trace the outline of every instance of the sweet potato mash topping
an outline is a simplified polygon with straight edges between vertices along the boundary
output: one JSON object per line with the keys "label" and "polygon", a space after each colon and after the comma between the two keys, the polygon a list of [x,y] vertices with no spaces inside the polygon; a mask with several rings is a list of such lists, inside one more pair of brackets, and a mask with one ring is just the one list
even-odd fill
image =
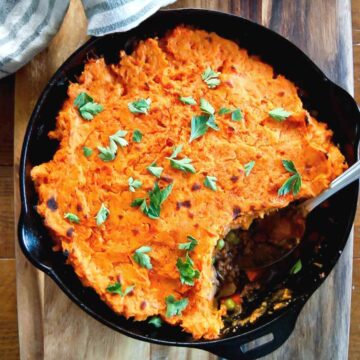
{"label": "sweet potato mash topping", "polygon": [[[346,168],[343,155],[331,141],[332,132],[304,109],[294,84],[281,75],[275,75],[272,67],[250,55],[236,44],[215,34],[179,26],[162,39],[150,39],[140,42],[132,54],[120,53],[120,64],[107,65],[103,59],[88,60],[78,83],[69,84],[68,97],[58,115],[56,129],[48,135],[60,141],[60,145],[52,160],[33,168],[31,173],[39,196],[38,210],[55,240],[55,249],[69,252],[68,260],[85,286],[91,286],[115,312],[139,321],[158,315],[166,322],[179,325],[196,338],[217,339],[223,324],[223,308],[218,309],[213,301],[214,287],[213,253],[219,239],[232,227],[248,227],[253,219],[273,210],[285,207],[295,199],[313,197],[328,187],[329,183]],[[300,191],[293,191],[295,184],[288,184],[288,192],[277,193],[291,176],[296,174],[301,178]],[[284,166],[283,159],[292,163],[296,172],[291,173]]]}

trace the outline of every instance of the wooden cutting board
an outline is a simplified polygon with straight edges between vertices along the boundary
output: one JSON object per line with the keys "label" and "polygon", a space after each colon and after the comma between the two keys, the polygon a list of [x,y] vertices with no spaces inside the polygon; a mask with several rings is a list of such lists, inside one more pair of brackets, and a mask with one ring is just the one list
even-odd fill
{"label": "wooden cutting board", "polygon": [[[128,338],[113,331],[94,320],[72,303],[51,280],[33,267],[24,257],[17,246],[17,293],[20,349],[21,359],[95,359],[155,359],[215,359],[215,357],[203,351],[153,345]],[[288,38],[305,51],[324,71],[329,77],[352,93],[353,89],[351,18],[351,0],[249,0],[227,1],[195,1],[179,1],[170,7],[200,7],[231,12],[253,20],[273,29]],[[344,252],[334,271],[306,305],[301,313],[294,331],[286,344],[265,359],[325,359],[347,359],[350,308],[353,240],[352,234]],[[50,77],[66,58],[86,40],[86,21],[80,0],[73,0],[60,30],[46,49],[16,74],[15,97],[15,186],[16,222],[19,214],[20,204],[18,188],[18,176],[19,160],[23,137],[29,117],[37,99]]]}

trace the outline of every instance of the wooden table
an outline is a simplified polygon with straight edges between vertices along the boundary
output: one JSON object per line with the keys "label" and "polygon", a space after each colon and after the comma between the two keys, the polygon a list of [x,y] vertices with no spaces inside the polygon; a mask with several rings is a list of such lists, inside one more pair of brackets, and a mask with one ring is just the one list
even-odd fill
{"label": "wooden table", "polygon": [[[98,323],[72,304],[50,279],[46,278],[26,261],[13,241],[14,235],[12,184],[12,149],[14,145],[15,215],[17,220],[19,208],[19,196],[17,186],[17,171],[22,140],[28,119],[37,98],[49,78],[66,57],[86,39],[86,20],[79,0],[73,0],[60,31],[47,48],[14,76],[0,82],[0,221],[0,359],[17,359],[20,353],[22,359],[103,359],[181,359],[185,358],[210,359],[216,357],[200,351],[151,345],[130,339],[118,334]],[[196,1],[179,1],[171,7],[204,7],[233,12],[268,26],[291,40],[301,48],[335,81],[352,92],[353,86],[351,44],[350,0],[276,0]],[[286,344],[266,359],[347,359],[352,260],[352,241],[349,242],[335,270],[307,304],[302,312],[294,332]],[[356,359],[360,357],[359,328],[360,311],[356,308],[360,301],[359,292],[355,289],[353,312],[358,320],[353,320],[350,358]],[[18,327],[20,352],[17,343],[15,292],[15,273],[14,250],[16,254],[18,306]],[[354,15],[360,13],[359,1],[353,1]],[[355,282],[360,283],[358,265],[355,269]],[[355,236],[359,237],[360,222],[356,221]],[[355,256],[360,255],[360,251],[356,246]],[[359,259],[355,258],[353,263],[358,264]],[[15,140],[13,145],[12,134]]]}

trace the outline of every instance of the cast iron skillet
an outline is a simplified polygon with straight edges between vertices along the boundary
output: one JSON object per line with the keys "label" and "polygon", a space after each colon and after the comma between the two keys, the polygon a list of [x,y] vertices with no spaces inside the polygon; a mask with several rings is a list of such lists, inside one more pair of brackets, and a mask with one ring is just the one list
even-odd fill
{"label": "cast iron skillet", "polygon": [[[65,263],[66,255],[51,249],[51,239],[35,209],[37,196],[28,172],[34,166],[50,160],[57,148],[57,143],[48,139],[47,133],[55,127],[55,118],[65,98],[69,81],[76,82],[76,78],[82,71],[85,62],[91,57],[104,56],[107,63],[118,62],[120,48],[130,53],[139,40],[162,35],[179,24],[187,24],[209,31],[213,31],[226,38],[233,40],[274,67],[276,72],[283,74],[302,88],[303,100],[307,109],[318,111],[317,117],[322,121],[326,121],[335,134],[334,141],[339,144],[350,165],[356,160],[359,137],[358,125],[360,116],[356,103],[350,95],[329,80],[307,56],[291,43],[272,31],[240,17],[213,11],[190,9],[159,11],[135,29],[130,31],[91,39],[66,60],[49,82],[39,99],[32,114],[26,133],[22,150],[20,170],[20,184],[22,209],[18,227],[19,241],[22,250],[32,264],[49,275],[70,298],[91,316],[117,331],[134,338],[159,344],[192,347],[206,350],[229,359],[253,359],[264,356],[279,347],[291,334],[300,311],[311,294],[319,287],[336,263],[347,241],[354,217],[358,192],[358,183],[353,184],[331,198],[329,207],[315,210],[308,219],[308,232],[317,231],[323,239],[321,248],[316,253],[311,246],[304,249],[301,254],[303,268],[301,272],[284,280],[284,284],[294,292],[295,299],[289,306],[275,313],[263,316],[255,324],[228,334],[217,340],[209,341],[195,341],[189,334],[182,332],[180,328],[167,325],[158,330],[145,322],[135,322],[116,315],[97,295],[92,289],[83,287],[72,268]],[[247,351],[243,345],[267,334],[273,334],[273,340]],[[313,265],[314,261],[323,263],[322,270]]]}

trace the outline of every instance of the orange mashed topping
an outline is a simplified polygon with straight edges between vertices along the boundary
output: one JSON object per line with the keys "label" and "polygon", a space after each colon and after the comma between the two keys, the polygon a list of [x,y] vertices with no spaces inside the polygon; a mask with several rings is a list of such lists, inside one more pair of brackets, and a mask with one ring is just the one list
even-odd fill
{"label": "orange mashed topping", "polygon": [[[91,286],[116,313],[139,320],[158,314],[165,322],[179,325],[196,339],[213,339],[219,337],[224,310],[214,305],[214,288],[213,253],[218,240],[233,226],[248,227],[253,219],[273,210],[285,207],[295,199],[314,197],[325,189],[346,167],[343,156],[331,140],[332,133],[324,123],[320,123],[304,110],[295,85],[281,75],[275,76],[272,68],[234,43],[215,34],[179,26],[162,39],[148,39],[139,43],[131,56],[121,52],[120,64],[107,65],[103,59],[89,59],[78,83],[69,84],[67,99],[58,115],[56,129],[48,135],[60,141],[60,145],[52,160],[33,168],[31,173],[39,196],[38,210],[56,243],[55,250],[69,251],[68,260],[85,286]],[[138,208],[130,206],[134,199],[146,197],[156,181],[161,189],[172,183],[173,190],[161,206],[160,218],[152,220]],[[189,143],[191,117],[201,114],[199,99],[205,98],[215,109],[219,132],[209,128],[206,134]],[[193,286],[181,283],[176,261],[185,257],[185,251],[178,248],[179,244],[188,242],[188,235],[197,239],[198,244],[189,254],[200,274]],[[114,160],[106,162],[99,158],[98,146],[109,146],[109,136],[120,130],[127,131],[128,146],[119,147]],[[297,197],[292,192],[280,197],[278,190],[291,175],[283,166],[282,160],[292,160],[302,179],[302,186]],[[73,101],[82,91],[88,94],[104,109],[88,121],[83,118]],[[180,144],[184,147],[178,158],[189,157],[196,170],[195,174],[172,168],[169,159],[175,146]],[[167,317],[165,297],[173,295],[176,300],[188,298],[188,306],[178,315]],[[148,245],[152,269],[140,266],[133,258],[134,250]],[[147,114],[133,114],[128,107],[129,102],[150,98],[152,103]],[[220,73],[220,85],[210,89],[200,76],[209,67]],[[124,297],[107,291],[107,286],[121,281],[123,289],[134,284],[134,289]],[[285,121],[275,121],[268,113],[275,108],[282,108],[292,113]],[[232,121],[231,114],[217,115],[221,107],[242,110],[242,121]],[[109,210],[109,217],[98,226],[95,218],[102,204]],[[156,165],[164,169],[159,180],[146,168],[156,161]],[[206,175],[216,177],[216,192],[203,185]],[[128,178],[139,179],[143,185],[134,192],[129,191]],[[192,96],[198,105],[187,105],[178,100],[180,96]],[[253,170],[247,177],[243,166],[251,161],[256,161]],[[80,220],[78,224],[63,218],[66,213],[76,214]],[[137,128],[143,135],[141,142],[134,142],[131,137]],[[94,152],[87,157],[83,154],[84,145]]]}

